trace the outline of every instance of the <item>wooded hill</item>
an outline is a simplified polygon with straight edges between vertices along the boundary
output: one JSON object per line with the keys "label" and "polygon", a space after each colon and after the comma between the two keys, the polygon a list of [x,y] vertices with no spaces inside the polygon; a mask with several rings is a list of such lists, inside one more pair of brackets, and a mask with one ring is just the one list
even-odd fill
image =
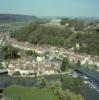
{"label": "wooded hill", "polygon": [[[20,41],[26,41],[30,42],[34,44],[45,44],[49,45],[48,44],[56,46],[62,46],[60,47],[70,48],[74,47],[74,50],[78,52],[83,52],[94,55],[99,55],[99,32],[98,32],[92,28],[96,26],[96,23],[89,23],[83,22],[79,20],[75,19],[71,20],[72,19],[65,19],[64,21],[64,19],[60,22],[60,26],[56,26],[54,25],[50,26],[46,25],[41,25],[41,23],[32,23],[27,26],[20,28],[20,29],[13,32],[12,32],[11,36],[15,38]],[[76,45],[78,42],[80,46],[80,49],[78,49],[77,50]]]}
{"label": "wooded hill", "polygon": [[11,22],[9,23],[14,22],[23,22],[26,21],[24,22],[29,21],[33,21],[38,20],[38,18],[34,16],[25,15],[13,14],[0,14],[0,23],[7,23]]}

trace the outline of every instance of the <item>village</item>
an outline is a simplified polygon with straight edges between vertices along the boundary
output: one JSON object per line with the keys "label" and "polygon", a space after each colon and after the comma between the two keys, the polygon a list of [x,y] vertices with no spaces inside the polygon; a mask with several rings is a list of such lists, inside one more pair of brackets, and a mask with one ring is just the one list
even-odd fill
{"label": "village", "polygon": [[[10,45],[16,48],[20,49],[19,56],[20,54],[20,58],[19,58],[15,60],[5,61],[5,60],[1,62],[3,67],[7,69],[8,70],[8,74],[13,76],[20,75],[23,77],[28,77],[26,76],[34,77],[36,74],[37,76],[44,75],[48,75],[61,73],[61,70],[60,70],[62,63],[63,58],[68,58],[69,62],[72,63],[77,64],[79,61],[82,66],[90,66],[90,69],[96,69],[94,70],[99,71],[99,57],[91,55],[75,53],[73,50],[73,48],[69,49],[62,48],[52,46],[42,45],[34,45],[27,42],[21,42],[14,39],[10,37],[8,33],[0,33],[1,36],[0,40],[0,44],[3,45]],[[35,53],[33,54],[28,56],[23,52],[25,51],[32,51]],[[74,46],[78,49],[80,48],[79,43]]]}

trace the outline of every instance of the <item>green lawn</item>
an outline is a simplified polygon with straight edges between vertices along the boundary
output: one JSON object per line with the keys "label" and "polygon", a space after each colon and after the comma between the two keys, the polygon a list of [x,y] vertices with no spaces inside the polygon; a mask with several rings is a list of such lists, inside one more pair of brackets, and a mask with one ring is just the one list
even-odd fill
{"label": "green lawn", "polygon": [[32,88],[28,87],[16,86],[12,86],[8,88],[7,87],[4,91],[4,94],[8,97],[12,98],[14,100],[57,100],[59,99],[55,96],[54,95],[50,90],[42,88],[38,88],[34,87]]}

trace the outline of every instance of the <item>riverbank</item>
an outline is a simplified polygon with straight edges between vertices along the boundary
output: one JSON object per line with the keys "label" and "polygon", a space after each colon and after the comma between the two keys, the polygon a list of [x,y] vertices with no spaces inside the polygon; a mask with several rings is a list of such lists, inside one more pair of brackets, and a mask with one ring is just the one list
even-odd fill
{"label": "riverbank", "polygon": [[[8,88],[9,86],[16,85],[27,87],[31,87],[29,88],[33,87],[37,87],[37,82],[36,78],[32,77],[12,77],[6,74],[4,75],[0,75],[0,88]],[[85,99],[83,100],[99,100],[99,96],[98,92],[94,89],[90,87],[86,84],[82,83],[82,87],[81,85],[80,90],[79,94],[80,92]],[[57,81],[61,80],[62,76],[62,75],[57,74],[55,75],[47,75],[43,77],[46,79],[48,83],[52,81],[56,82]],[[66,75],[64,74],[63,74],[65,78],[67,75],[66,73]]]}

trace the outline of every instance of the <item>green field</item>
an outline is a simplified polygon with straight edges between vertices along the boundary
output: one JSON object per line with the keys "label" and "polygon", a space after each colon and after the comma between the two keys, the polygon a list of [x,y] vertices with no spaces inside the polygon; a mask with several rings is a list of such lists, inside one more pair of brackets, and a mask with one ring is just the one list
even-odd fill
{"label": "green field", "polygon": [[14,100],[57,100],[59,99],[55,96],[54,95],[50,90],[42,88],[38,88],[34,87],[33,88],[29,87],[15,86],[10,86],[12,87],[7,88],[4,90],[4,94],[8,97]]}

